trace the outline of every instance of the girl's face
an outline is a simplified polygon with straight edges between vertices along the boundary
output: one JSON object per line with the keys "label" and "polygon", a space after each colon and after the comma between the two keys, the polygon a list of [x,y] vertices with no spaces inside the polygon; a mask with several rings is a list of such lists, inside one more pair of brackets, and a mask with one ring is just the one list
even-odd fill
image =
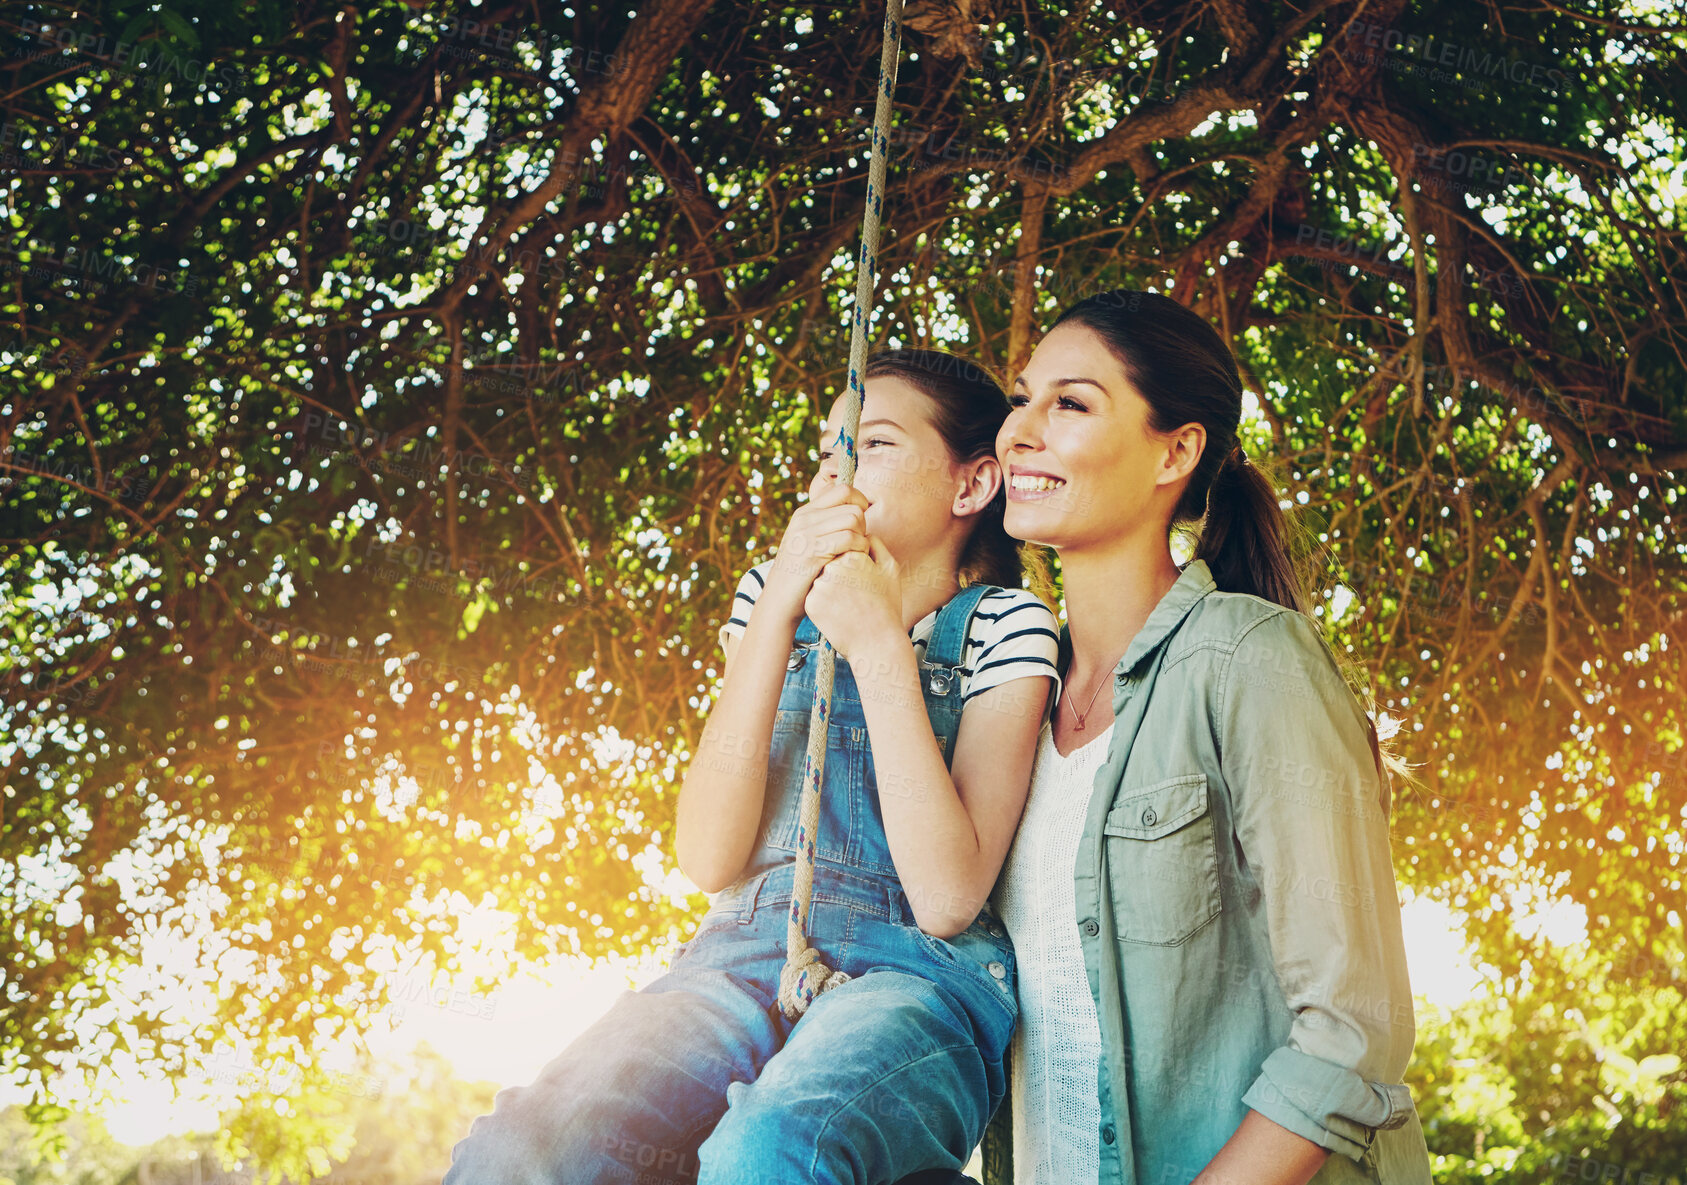
{"label": "girl's face", "polygon": [[1008,486],[1005,528],[1011,536],[1065,550],[1115,540],[1123,533],[1170,523],[1172,510],[1204,442],[1204,431],[1198,423],[1166,436],[1149,429],[1150,407],[1127,377],[1123,364],[1091,329],[1070,322],[1054,329],[1040,342],[1009,394],[1012,410],[997,436],[997,454]]}
{"label": "girl's face", "polygon": [[[924,393],[899,377],[883,376],[866,379],[862,417],[856,439],[857,469],[853,483],[868,499],[867,533],[880,539],[900,562],[911,563],[941,544],[952,527],[955,516],[969,512],[976,495],[964,493],[968,473],[979,466],[957,464],[930,419],[933,404]],[[810,485],[811,497],[838,478],[837,436],[844,417],[844,397],[833,403],[822,432],[819,470]],[[986,504],[997,486],[993,480],[977,509]],[[984,461],[990,474],[995,472],[994,460]]]}

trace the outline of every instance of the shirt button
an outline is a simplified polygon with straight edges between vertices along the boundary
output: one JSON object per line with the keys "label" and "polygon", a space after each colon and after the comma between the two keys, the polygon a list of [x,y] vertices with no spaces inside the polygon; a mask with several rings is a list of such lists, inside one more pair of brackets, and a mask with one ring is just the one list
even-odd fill
{"label": "shirt button", "polygon": [[1099,925],[1095,919],[1084,919],[1081,924],[1081,928],[1085,936],[1094,937],[1099,934]]}
{"label": "shirt button", "polygon": [[1114,1143],[1115,1139],[1115,1128],[1111,1125],[1105,1125],[1101,1130],[1101,1138],[1104,1143],[1110,1145]]}
{"label": "shirt button", "polygon": [[987,968],[991,975],[999,980],[1005,978],[1006,971],[1004,963],[999,962],[992,962],[988,964]]}
{"label": "shirt button", "polygon": [[1152,827],[1157,820],[1157,815],[1152,807],[1146,807],[1142,813],[1141,818],[1142,825],[1146,827]]}

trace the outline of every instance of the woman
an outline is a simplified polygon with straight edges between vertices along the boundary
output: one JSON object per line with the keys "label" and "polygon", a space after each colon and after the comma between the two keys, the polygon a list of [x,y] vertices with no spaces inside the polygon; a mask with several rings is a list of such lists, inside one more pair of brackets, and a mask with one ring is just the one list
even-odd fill
{"label": "woman", "polygon": [[[1242,387],[1232,353],[1206,321],[1163,295],[1120,289],[1083,300],[1060,316],[1014,384],[997,451],[1008,486],[1007,531],[1059,552],[1068,625],[1061,630],[1062,679],[1045,722],[1028,805],[996,895],[1019,958],[1021,1026],[1012,1046],[1011,1170],[1004,1168],[994,1125],[986,1159],[988,1181],[1174,1185],[1429,1182],[1428,1155],[1409,1091],[1401,1082],[1415,1035],[1388,834],[1389,784],[1373,726],[1343,679],[1298,586],[1273,485],[1239,447]],[[1194,557],[1180,569],[1169,550],[1172,529],[1199,524]]]}

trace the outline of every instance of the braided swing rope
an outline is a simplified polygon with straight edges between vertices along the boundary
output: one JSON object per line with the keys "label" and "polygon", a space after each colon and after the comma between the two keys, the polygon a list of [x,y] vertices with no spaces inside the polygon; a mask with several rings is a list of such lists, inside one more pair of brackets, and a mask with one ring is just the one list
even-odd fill
{"label": "braided swing rope", "polygon": [[[851,978],[827,965],[805,935],[812,897],[816,837],[820,818],[821,796],[835,668],[835,650],[823,638],[819,651],[814,704],[811,711],[799,820],[797,858],[787,930],[787,959],[780,976],[779,1005],[786,1018],[797,1021],[819,994]],[[853,316],[844,422],[838,436],[839,481],[852,485],[856,469],[855,443],[865,395],[861,375],[866,360],[869,310],[873,304],[889,130],[899,58],[902,0],[887,0],[880,71]]]}

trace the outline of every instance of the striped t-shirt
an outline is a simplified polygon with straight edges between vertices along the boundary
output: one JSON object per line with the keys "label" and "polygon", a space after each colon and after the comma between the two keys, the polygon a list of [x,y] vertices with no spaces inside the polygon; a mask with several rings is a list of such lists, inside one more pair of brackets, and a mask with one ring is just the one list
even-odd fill
{"label": "striped t-shirt", "polygon": [[[1021,589],[994,589],[984,595],[974,613],[962,659],[963,704],[974,695],[1017,678],[1045,674],[1059,682],[1056,666],[1058,643],[1055,617],[1049,608],[1031,592]],[[731,617],[718,634],[723,648],[728,637],[741,637],[772,564],[771,560],[751,568],[738,583]],[[917,658],[922,660],[938,614],[933,609],[909,631]]]}

